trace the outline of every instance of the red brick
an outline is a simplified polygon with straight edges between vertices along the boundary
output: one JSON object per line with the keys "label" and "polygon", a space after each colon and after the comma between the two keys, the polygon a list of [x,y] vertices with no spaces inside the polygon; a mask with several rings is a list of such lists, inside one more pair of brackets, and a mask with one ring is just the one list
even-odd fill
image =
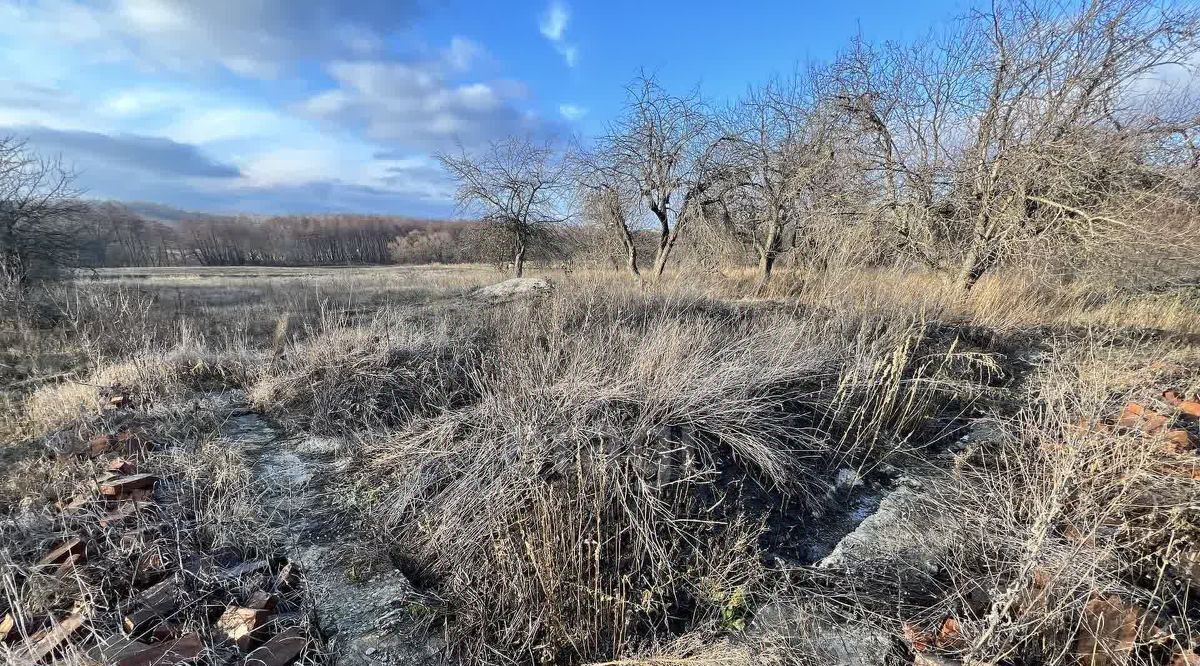
{"label": "red brick", "polygon": [[1160,430],[1167,424],[1168,418],[1135,402],[1130,402],[1124,408],[1118,420],[1117,425],[1128,428],[1136,428],[1151,434]]}
{"label": "red brick", "polygon": [[85,556],[86,553],[87,543],[79,537],[73,537],[68,539],[60,545],[50,551],[38,562],[38,566],[55,566],[60,565],[72,558],[72,556]]}
{"label": "red brick", "polygon": [[123,475],[129,475],[136,474],[136,466],[134,463],[122,458],[118,458],[110,462],[106,468],[107,471],[114,472]]}
{"label": "red brick", "polygon": [[198,634],[191,633],[176,639],[152,645],[148,648],[123,657],[113,662],[111,666],[169,666],[195,660],[199,657],[204,650],[204,646]]}
{"label": "red brick", "polygon": [[307,643],[307,639],[299,629],[291,628],[278,634],[247,655],[244,666],[284,666],[293,661],[300,655]]}
{"label": "red brick", "polygon": [[118,497],[129,495],[132,491],[152,489],[158,480],[155,476],[148,474],[133,474],[135,475],[123,476],[100,484],[100,491],[103,496]]}

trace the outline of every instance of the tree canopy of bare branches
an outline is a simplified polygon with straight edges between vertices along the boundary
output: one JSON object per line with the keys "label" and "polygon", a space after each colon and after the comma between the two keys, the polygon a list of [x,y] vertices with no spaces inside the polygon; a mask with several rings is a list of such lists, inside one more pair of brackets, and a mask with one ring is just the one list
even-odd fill
{"label": "tree canopy of bare branches", "polygon": [[948,32],[914,44],[875,47],[859,42],[835,66],[838,103],[861,126],[864,162],[879,181],[878,209],[905,250],[929,266],[951,273],[964,291],[1008,256],[1037,244],[1083,244],[1098,241],[1133,227],[1160,196],[1176,194],[1178,180],[1174,172],[1195,153],[1180,139],[1195,136],[1198,115],[1186,92],[1172,85],[1168,79],[1196,58],[1200,28],[1196,7],[1141,0],[1094,0],[1080,4],[1005,0],[967,16]]}
{"label": "tree canopy of bare branches", "polygon": [[[643,74],[627,88],[625,105],[621,115],[597,141],[594,150],[583,158],[585,187],[594,191],[592,202],[604,205],[615,232],[627,240],[648,211],[657,230],[658,240],[652,271],[655,278],[661,276],[689,216],[695,215],[709,184],[705,178],[707,160],[711,157],[711,117],[697,94],[679,97],[670,94],[652,77]],[[622,241],[628,253],[627,267],[635,274],[639,274],[634,243]]]}
{"label": "tree canopy of bare branches", "polygon": [[23,142],[13,138],[0,138],[0,270],[5,284],[20,289],[35,280],[50,276],[61,269],[73,266],[77,258],[78,245],[75,224],[86,207],[78,198],[79,193],[73,186],[73,174],[58,161],[41,157],[30,151]]}
{"label": "tree canopy of bare branches", "polygon": [[492,143],[484,150],[472,155],[461,149],[457,155],[443,153],[438,155],[439,161],[457,183],[456,199],[462,211],[478,215],[493,242],[509,249],[515,275],[522,277],[527,254],[533,248],[545,248],[553,243],[556,226],[566,220],[561,201],[566,183],[564,165],[551,144],[539,142],[529,137],[510,137]]}

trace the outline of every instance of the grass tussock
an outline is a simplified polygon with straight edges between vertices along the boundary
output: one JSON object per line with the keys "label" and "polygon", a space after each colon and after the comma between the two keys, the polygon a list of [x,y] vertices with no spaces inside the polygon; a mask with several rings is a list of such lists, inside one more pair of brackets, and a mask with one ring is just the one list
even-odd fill
{"label": "grass tussock", "polygon": [[435,413],[462,403],[469,391],[468,373],[475,362],[471,355],[470,333],[446,318],[433,323],[414,321],[393,310],[383,310],[365,325],[353,326],[344,321],[325,321],[319,332],[283,350],[282,354],[263,366],[249,392],[250,399],[258,408],[275,415],[282,424],[319,433],[340,433],[349,428],[387,427],[403,423],[414,416]]}
{"label": "grass tussock", "polygon": [[230,386],[242,386],[248,383],[251,372],[257,366],[260,353],[244,350],[211,350],[200,341],[186,340],[167,350],[142,350],[131,358],[100,366],[86,378],[69,380],[40,387],[27,397],[24,404],[25,426],[35,434],[45,434],[81,421],[95,421],[118,399],[120,406],[146,408],[156,403],[182,399],[195,391],[217,390]]}
{"label": "grass tussock", "polygon": [[[454,648],[478,661],[579,662],[653,652],[664,639],[699,631],[714,636],[743,629],[768,577],[759,538],[768,515],[752,510],[753,499],[768,496],[810,512],[821,509],[832,468],[884,456],[928,415],[926,399],[946,386],[933,380],[929,346],[913,322],[892,327],[853,321],[823,321],[773,312],[735,309],[709,301],[636,298],[603,292],[558,296],[538,309],[523,303],[490,313],[479,369],[472,375],[476,399],[462,408],[415,420],[391,436],[366,442],[359,479],[373,515],[403,561],[449,605]],[[865,407],[876,410],[884,427],[851,418]]]}

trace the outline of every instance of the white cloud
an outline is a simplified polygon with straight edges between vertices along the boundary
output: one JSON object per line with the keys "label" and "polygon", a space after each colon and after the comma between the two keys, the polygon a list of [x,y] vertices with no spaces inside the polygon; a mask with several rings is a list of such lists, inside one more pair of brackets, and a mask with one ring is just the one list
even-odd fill
{"label": "white cloud", "polygon": [[566,40],[566,32],[571,16],[568,7],[558,0],[554,0],[543,13],[539,20],[539,30],[544,37],[551,42],[555,49],[564,59],[568,67],[574,67],[577,61],[578,53],[578,47]]}
{"label": "white cloud", "polygon": [[484,51],[480,45],[466,38],[456,36],[451,39],[449,47],[444,51],[443,56],[448,65],[455,70],[466,71],[483,55]]}
{"label": "white cloud", "polygon": [[269,187],[283,185],[303,185],[328,179],[331,173],[335,171],[338,161],[336,154],[313,148],[280,148],[259,154],[248,160],[241,168],[245,178],[242,184],[251,187]]}
{"label": "white cloud", "polygon": [[560,2],[553,2],[544,13],[539,22],[539,29],[546,38],[553,42],[561,41],[565,35],[565,31],[570,19],[569,10]]}
{"label": "white cloud", "polygon": [[439,62],[407,62],[369,60],[332,62],[326,70],[338,87],[314,95],[300,105],[302,112],[314,118],[364,131],[372,139],[434,149],[450,148],[456,141],[469,144],[510,133],[530,130],[536,126],[514,104],[526,93],[522,85],[507,81],[499,81],[455,83],[448,79],[445,65]]}
{"label": "white cloud", "polygon": [[265,138],[278,135],[288,121],[273,111],[267,109],[230,106],[204,109],[201,113],[185,112],[180,118],[165,129],[164,133],[181,142],[203,144],[226,140],[245,138]]}
{"label": "white cloud", "polygon": [[564,103],[559,106],[559,112],[567,121],[575,121],[580,119],[588,113],[587,109],[574,104]]}
{"label": "white cloud", "polygon": [[192,70],[217,66],[245,77],[274,78],[298,60],[372,55],[381,51],[388,36],[410,24],[415,11],[409,0],[343,3],[336,0],[135,0],[51,0],[32,4],[17,0],[0,0],[0,34],[15,38],[32,36],[44,43],[79,47],[82,54],[93,62],[125,61],[147,71]]}
{"label": "white cloud", "polygon": [[106,115],[121,117],[138,117],[153,113],[178,109],[188,103],[192,96],[181,91],[149,88],[131,88],[114,93],[102,101],[99,106],[99,110]]}

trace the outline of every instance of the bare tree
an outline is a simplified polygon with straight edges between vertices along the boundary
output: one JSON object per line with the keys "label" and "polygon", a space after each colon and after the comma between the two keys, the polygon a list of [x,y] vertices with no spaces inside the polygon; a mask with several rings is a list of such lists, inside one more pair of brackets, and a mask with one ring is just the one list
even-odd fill
{"label": "bare tree", "polygon": [[1172,185],[1162,155],[1183,156],[1178,138],[1196,128],[1196,115],[1190,106],[1152,107],[1144,103],[1145,92],[1169,66],[1183,66],[1196,54],[1198,32],[1197,8],[1176,7],[1149,0],[1094,0],[1077,5],[1019,0],[1005,0],[966,18],[951,33],[907,47],[886,46],[877,51],[860,44],[839,63],[840,104],[863,128],[874,169],[882,175],[881,208],[903,246],[927,264],[951,275],[958,286],[967,291],[989,270],[1031,243],[1084,243],[1130,226],[1134,211],[1144,212],[1145,201]]}
{"label": "bare tree", "polygon": [[79,192],[73,187],[73,174],[62,166],[59,161],[42,158],[30,151],[24,142],[11,138],[0,138],[0,270],[7,285],[21,291],[33,280],[51,276],[61,269],[75,266],[78,246],[75,223],[86,208],[78,199]]}
{"label": "bare tree", "polygon": [[[628,87],[624,112],[598,141],[596,148],[589,159],[589,177],[594,187],[611,191],[601,195],[611,202],[623,202],[633,198],[639,200],[643,211],[648,211],[658,232],[658,242],[652,271],[655,278],[661,276],[689,216],[694,215],[708,186],[704,177],[707,160],[711,155],[710,118],[698,94],[680,97],[669,94],[651,77],[642,75]],[[622,227],[626,231],[638,226],[634,221],[642,211],[630,210]]]}
{"label": "bare tree", "polygon": [[491,143],[483,152],[472,155],[461,149],[458,155],[440,153],[437,158],[458,184],[456,198],[461,210],[478,215],[493,237],[510,248],[515,276],[522,277],[527,253],[534,248],[545,248],[552,243],[555,225],[565,221],[567,216],[561,213],[563,188],[565,183],[564,166],[549,143],[540,143],[528,137],[511,137]]}
{"label": "bare tree", "polygon": [[815,233],[825,219],[845,213],[848,204],[855,202],[854,170],[843,169],[845,125],[822,96],[820,71],[812,71],[752,89],[722,116],[722,130],[706,179],[710,185],[702,209],[704,220],[754,251],[758,261],[760,288],[767,285],[779,256],[797,247],[803,237]]}
{"label": "bare tree", "polygon": [[577,147],[570,154],[571,178],[576,188],[584,217],[602,230],[606,245],[614,246],[622,257],[625,269],[639,284],[642,280],[637,239],[638,230],[636,217],[640,198],[608,168],[608,164],[596,154]]}

